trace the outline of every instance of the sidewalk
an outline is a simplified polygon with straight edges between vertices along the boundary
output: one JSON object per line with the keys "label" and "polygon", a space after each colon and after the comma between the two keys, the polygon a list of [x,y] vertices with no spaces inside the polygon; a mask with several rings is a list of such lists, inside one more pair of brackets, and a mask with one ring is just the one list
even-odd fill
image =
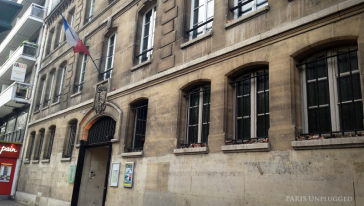
{"label": "sidewalk", "polygon": [[0,200],[0,206],[26,206],[23,204],[21,204],[11,200]]}

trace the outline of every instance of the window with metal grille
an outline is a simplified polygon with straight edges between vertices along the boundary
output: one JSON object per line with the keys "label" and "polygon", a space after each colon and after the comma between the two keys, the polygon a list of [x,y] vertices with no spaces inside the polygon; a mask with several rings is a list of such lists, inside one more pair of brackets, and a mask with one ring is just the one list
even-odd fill
{"label": "window with metal grille", "polygon": [[210,120],[210,109],[211,89],[209,85],[207,86],[202,86],[197,88],[193,90],[189,93],[184,96],[187,98],[187,104],[186,133],[186,137],[185,144],[207,144],[208,140]]}
{"label": "window with metal grille", "polygon": [[34,160],[39,160],[40,158],[41,153],[44,139],[44,130],[42,130],[40,131],[39,140],[38,149],[34,157]]}
{"label": "window with metal grille", "polygon": [[264,6],[268,5],[268,0],[234,0],[234,5],[236,6],[229,10],[234,12],[235,19],[236,18],[237,18],[247,14],[260,8]]}
{"label": "window with metal grille", "polygon": [[268,70],[258,70],[258,71],[247,73],[238,78],[232,84],[234,87],[234,102],[233,100],[234,108],[234,120],[233,129],[236,143],[245,143],[249,142],[253,139],[254,140],[264,139],[268,137],[268,130],[270,126],[269,119],[269,75]]}
{"label": "window with metal grille", "polygon": [[33,150],[35,139],[35,132],[34,132],[30,134],[30,138],[28,142],[28,152],[26,158],[28,160],[32,159],[31,158],[31,157]]}
{"label": "window with metal grille", "polygon": [[140,102],[136,104],[135,104],[132,110],[134,113],[134,121],[133,140],[133,148],[128,151],[139,151],[143,150],[144,142],[145,144],[146,126],[147,122],[148,104],[148,100],[144,100]]}
{"label": "window with metal grille", "polygon": [[55,125],[54,127],[51,127],[50,130],[50,134],[47,147],[43,155],[43,159],[50,159],[52,151],[53,143],[55,135],[56,129]]}
{"label": "window with metal grille", "polygon": [[186,32],[190,35],[190,39],[193,39],[211,30],[212,28],[212,24],[214,17],[214,0],[191,0],[191,19],[190,28],[191,29]]}
{"label": "window with metal grille", "polygon": [[331,49],[318,53],[312,57],[305,60],[305,62],[297,65],[302,71],[303,116],[303,130],[305,133],[332,136],[334,132],[345,136],[345,132],[357,133],[359,131],[364,131],[363,120],[363,109],[361,85],[357,50],[356,46],[343,48]]}
{"label": "window with metal grille", "polygon": [[77,122],[72,122],[69,126],[69,136],[65,152],[64,153],[64,157],[67,158],[71,157],[74,145],[75,138],[76,134],[77,126]]}
{"label": "window with metal grille", "polygon": [[142,37],[141,41],[140,54],[135,57],[139,58],[139,62],[141,63],[150,59],[151,59],[152,54],[153,50],[154,38],[155,22],[156,16],[156,6],[154,6],[144,14],[143,18]]}
{"label": "window with metal grille", "polygon": [[115,46],[116,38],[116,34],[112,34],[109,38],[108,41],[107,54],[106,61],[104,74],[104,80],[110,78],[112,73],[113,66],[114,60]]}

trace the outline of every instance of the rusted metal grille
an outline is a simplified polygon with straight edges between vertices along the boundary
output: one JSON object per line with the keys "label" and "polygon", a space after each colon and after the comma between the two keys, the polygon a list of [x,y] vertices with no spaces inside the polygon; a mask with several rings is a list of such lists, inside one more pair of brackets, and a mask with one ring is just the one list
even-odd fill
{"label": "rusted metal grille", "polygon": [[89,130],[88,137],[88,142],[87,140],[88,145],[92,145],[106,143],[110,141],[113,137],[114,136],[116,123],[115,120],[110,117],[103,117],[93,124]]}

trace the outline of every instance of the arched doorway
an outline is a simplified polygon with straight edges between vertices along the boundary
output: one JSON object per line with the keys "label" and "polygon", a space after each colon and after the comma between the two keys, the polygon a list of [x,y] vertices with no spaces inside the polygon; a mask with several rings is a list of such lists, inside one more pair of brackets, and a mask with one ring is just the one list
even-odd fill
{"label": "arched doorway", "polygon": [[108,116],[103,116],[91,122],[86,128],[89,128],[87,134],[87,140],[81,140],[81,144],[78,159],[71,206],[82,205],[82,206],[95,205],[105,205],[107,189],[112,149],[112,144],[110,140],[114,137],[115,131],[116,121],[112,118]]}

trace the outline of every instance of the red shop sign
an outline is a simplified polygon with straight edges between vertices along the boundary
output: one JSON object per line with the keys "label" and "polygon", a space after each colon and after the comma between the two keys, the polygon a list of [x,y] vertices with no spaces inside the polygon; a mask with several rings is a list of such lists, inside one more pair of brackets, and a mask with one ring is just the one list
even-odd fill
{"label": "red shop sign", "polygon": [[0,143],[0,157],[2,157],[15,158],[15,159],[19,158],[21,147],[21,145],[13,144]]}

